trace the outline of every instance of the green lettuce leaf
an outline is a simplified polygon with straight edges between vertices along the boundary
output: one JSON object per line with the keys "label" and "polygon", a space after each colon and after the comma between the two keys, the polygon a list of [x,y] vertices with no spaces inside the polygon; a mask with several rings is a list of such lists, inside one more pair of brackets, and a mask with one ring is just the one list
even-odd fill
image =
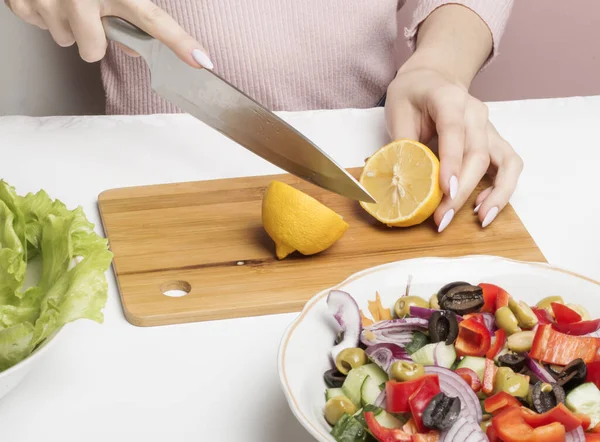
{"label": "green lettuce leaf", "polygon": [[[106,240],[95,233],[93,224],[88,221],[81,206],[70,212],[63,203],[52,199],[43,191],[21,197],[5,181],[0,181],[0,372],[24,359],[51,335],[67,323],[80,319],[87,319],[103,323],[102,310],[106,304],[108,287],[105,274],[109,267],[113,257]],[[41,259],[41,276],[37,284],[27,288],[23,287],[29,261],[38,254]]]}

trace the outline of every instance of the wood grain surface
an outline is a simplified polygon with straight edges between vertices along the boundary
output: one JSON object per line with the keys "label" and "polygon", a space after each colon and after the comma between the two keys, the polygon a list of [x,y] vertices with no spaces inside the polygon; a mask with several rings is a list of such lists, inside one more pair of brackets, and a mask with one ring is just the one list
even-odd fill
{"label": "wood grain surface", "polygon": [[[277,175],[115,189],[103,192],[98,198],[102,220],[114,257],[114,265],[125,315],[130,323],[140,326],[150,326],[299,311],[308,299],[318,292],[340,282],[357,271],[389,262],[416,257],[443,257],[483,254],[528,261],[545,261],[544,257],[512,208],[508,206],[488,228],[482,229],[469,201],[443,233],[438,235],[432,218],[419,226],[408,228],[387,228],[372,218],[356,203],[288,175]],[[295,253],[282,261],[276,260],[273,243],[264,230],[261,221],[261,200],[267,185],[274,179],[281,180],[311,195],[344,217],[350,227],[342,238],[324,253],[307,257]],[[185,297],[169,297],[162,293],[174,289],[190,291]],[[356,176],[359,170],[349,169]]]}

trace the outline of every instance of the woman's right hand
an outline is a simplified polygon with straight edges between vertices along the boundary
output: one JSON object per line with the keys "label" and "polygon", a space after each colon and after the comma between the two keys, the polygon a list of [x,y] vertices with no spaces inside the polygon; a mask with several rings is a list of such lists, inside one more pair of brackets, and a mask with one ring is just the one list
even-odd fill
{"label": "woman's right hand", "polygon": [[[77,43],[81,58],[88,62],[96,62],[103,58],[106,52],[107,41],[101,20],[102,16],[116,16],[124,19],[137,26],[167,46],[180,58],[191,66],[212,69],[213,65],[204,48],[167,13],[149,0],[4,0],[12,12],[27,22],[50,32],[56,43],[65,48]],[[123,48],[129,55],[138,55],[129,49]]]}

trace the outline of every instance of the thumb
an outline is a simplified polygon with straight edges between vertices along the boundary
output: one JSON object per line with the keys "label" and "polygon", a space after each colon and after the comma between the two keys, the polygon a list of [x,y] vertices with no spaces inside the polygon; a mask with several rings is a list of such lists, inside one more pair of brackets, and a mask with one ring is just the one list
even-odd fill
{"label": "thumb", "polygon": [[420,122],[421,118],[420,111],[416,109],[408,103],[403,104],[397,103],[391,103],[387,101],[385,110],[386,122],[388,133],[392,140],[397,140],[402,138],[406,138],[419,141],[420,137]]}

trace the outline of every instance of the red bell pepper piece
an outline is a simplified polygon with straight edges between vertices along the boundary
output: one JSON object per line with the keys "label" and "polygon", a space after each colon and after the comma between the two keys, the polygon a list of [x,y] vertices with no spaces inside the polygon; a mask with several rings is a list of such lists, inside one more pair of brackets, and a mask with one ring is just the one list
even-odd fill
{"label": "red bell pepper piece", "polygon": [[[596,433],[600,434],[600,423],[594,427],[590,429],[589,430],[590,433]],[[588,426],[589,428],[589,425]]]}
{"label": "red bell pepper piece", "polygon": [[489,425],[486,431],[486,435],[488,438],[490,442],[502,442],[493,426],[494,425]]}
{"label": "red bell pepper piece", "polygon": [[435,395],[439,394],[441,391],[437,374],[424,378],[419,389],[412,394],[408,400],[412,417],[419,433],[424,433],[430,430],[423,424],[422,417],[425,410]]}
{"label": "red bell pepper piece", "polygon": [[405,413],[410,412],[409,399],[412,394],[418,390],[425,378],[434,378],[439,383],[438,375],[430,374],[411,381],[398,382],[393,380],[386,382],[386,411],[393,413]]}
{"label": "red bell pepper piece", "polygon": [[587,371],[586,382],[592,382],[597,385],[600,389],[600,361],[594,361],[596,362],[591,362],[587,364]]}
{"label": "red bell pepper piece", "polygon": [[464,367],[455,370],[455,373],[459,375],[463,379],[464,379],[474,392],[477,392],[481,390],[481,382],[477,374],[471,369]]}
{"label": "red bell pepper piece", "polygon": [[555,324],[553,325],[555,329],[565,334],[581,336],[596,332],[600,329],[600,319],[595,319],[597,320],[583,321],[567,324]]}
{"label": "red bell pepper piece", "polygon": [[456,351],[459,356],[484,356],[490,348],[491,342],[491,334],[484,324],[477,319],[473,318],[464,320],[459,323],[459,331],[458,336],[455,342],[455,347]]}
{"label": "red bell pepper piece", "polygon": [[490,348],[486,354],[486,358],[490,359],[494,359],[499,352],[503,349],[507,339],[506,332],[502,329],[498,329],[495,333],[495,339],[493,344]]}
{"label": "red bell pepper piece", "polygon": [[406,442],[412,442],[412,437],[403,431],[399,429],[392,429],[384,427],[377,421],[373,413],[374,412],[364,412],[364,418],[369,430],[373,435],[379,442],[397,442],[401,441]]}
{"label": "red bell pepper piece", "polygon": [[492,394],[494,389],[494,382],[496,375],[497,371],[497,367],[495,366],[494,361],[490,359],[485,359],[485,366],[483,384],[483,392],[487,394]]}
{"label": "red bell pepper piece", "polygon": [[586,442],[600,442],[600,433],[585,433]]}
{"label": "red bell pepper piece", "polygon": [[477,285],[482,288],[483,294],[484,304],[482,308],[480,312],[495,313],[496,309],[496,303],[498,292],[500,288],[493,284],[481,283]]}
{"label": "red bell pepper piece", "polygon": [[565,305],[560,303],[552,302],[551,305],[554,315],[558,324],[570,324],[579,322],[583,319],[579,313]]}
{"label": "red bell pepper piece", "polygon": [[515,407],[519,408],[523,405],[515,397],[503,391],[501,391],[489,397],[484,400],[484,408],[486,412],[494,415],[502,411],[508,407]]}
{"label": "red bell pepper piece", "polygon": [[496,310],[497,310],[503,307],[507,307],[509,305],[510,295],[504,290],[500,288],[499,287],[498,295],[496,301]]}
{"label": "red bell pepper piece", "polygon": [[582,426],[583,430],[588,430],[591,424],[591,417],[588,415],[579,413],[575,413],[578,418],[582,421]]}
{"label": "red bell pepper piece", "polygon": [[564,426],[566,432],[572,431],[582,425],[582,420],[577,415],[571,412],[564,404],[560,403],[550,410],[542,414],[538,414],[530,410],[523,407],[521,410],[523,414],[523,418],[526,423],[535,428],[557,422]]}
{"label": "red bell pepper piece", "polygon": [[551,315],[550,314],[546,309],[540,309],[535,307],[531,307],[532,310],[537,317],[538,318],[538,322],[540,325],[547,324],[551,324],[555,322]]}
{"label": "red bell pepper piece", "polygon": [[412,441],[410,442],[438,442],[439,440],[439,432],[433,430],[425,434],[418,433],[411,436],[412,437]]}
{"label": "red bell pepper piece", "polygon": [[600,338],[567,335],[554,330],[552,325],[540,325],[537,329],[529,356],[534,359],[547,363],[565,366],[575,359],[579,358],[583,359],[586,364],[595,361],[600,360],[598,353],[600,346]]}
{"label": "red bell pepper piece", "polygon": [[566,433],[565,428],[561,423],[556,422],[535,428],[532,428],[524,419],[524,414],[520,408],[509,407],[492,418],[492,424],[499,437],[506,442],[536,442],[540,441],[547,442],[564,442]]}

